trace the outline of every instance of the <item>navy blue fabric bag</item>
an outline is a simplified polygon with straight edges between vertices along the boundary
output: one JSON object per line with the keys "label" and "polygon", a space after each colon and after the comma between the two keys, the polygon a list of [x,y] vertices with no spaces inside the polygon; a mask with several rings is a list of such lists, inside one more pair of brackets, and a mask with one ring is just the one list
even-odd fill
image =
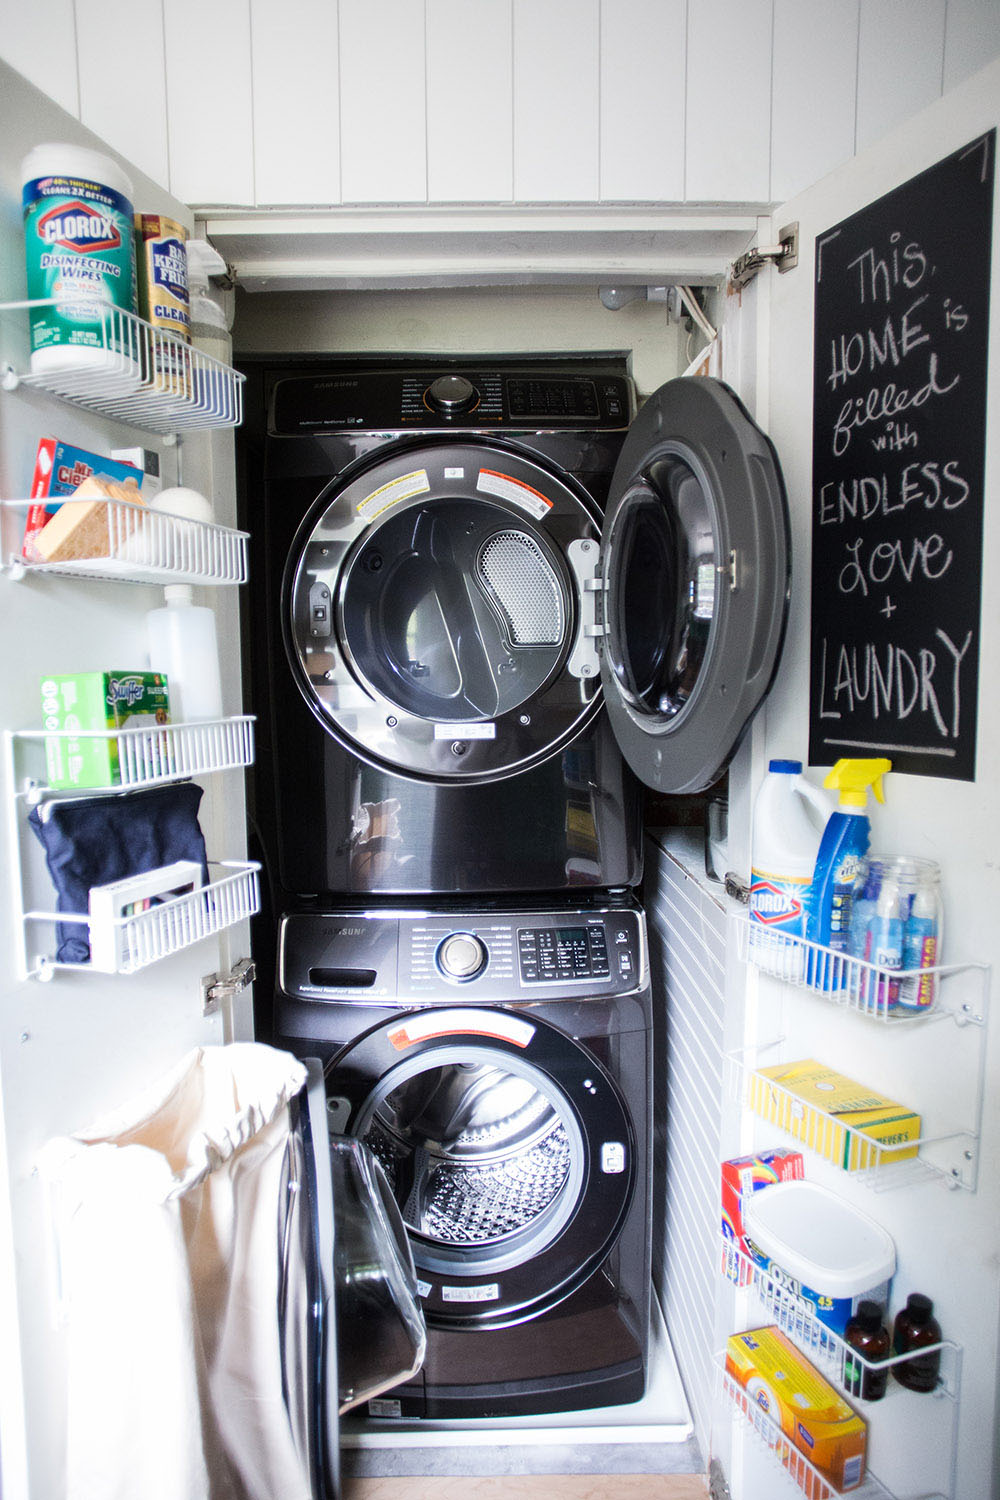
{"label": "navy blue fabric bag", "polygon": [[[184,860],[195,861],[201,864],[203,882],[208,883],[206,848],[196,814],[204,791],[194,783],[179,783],[119,795],[48,801],[31,810],[28,819],[45,850],[46,862],[58,895],[57,911],[87,914],[91,888]],[[58,925],[57,961],[82,964],[90,958],[87,926],[67,923]]]}

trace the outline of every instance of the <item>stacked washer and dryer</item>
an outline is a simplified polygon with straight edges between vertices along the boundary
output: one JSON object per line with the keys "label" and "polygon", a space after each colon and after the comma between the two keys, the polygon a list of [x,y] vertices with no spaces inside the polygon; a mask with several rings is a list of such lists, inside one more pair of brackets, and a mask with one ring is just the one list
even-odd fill
{"label": "stacked washer and dryer", "polygon": [[668,794],[702,790],[718,779],[770,685],[780,651],[788,592],[788,515],[773,449],[728,389],[713,380],[675,380],[646,400],[637,416],[625,364],[611,359],[247,361],[247,419],[240,438],[241,508],[251,539],[248,688],[260,743],[251,810],[269,894],[255,932],[261,1036],[324,1063],[331,1128],[364,1140],[380,1162],[407,1229],[429,1333],[423,1371],[372,1405],[373,1414],[436,1418],[506,1416],[580,1409],[639,1400],[647,1377],[651,1233],[650,1157],[653,1015],[641,883],[641,781]]}

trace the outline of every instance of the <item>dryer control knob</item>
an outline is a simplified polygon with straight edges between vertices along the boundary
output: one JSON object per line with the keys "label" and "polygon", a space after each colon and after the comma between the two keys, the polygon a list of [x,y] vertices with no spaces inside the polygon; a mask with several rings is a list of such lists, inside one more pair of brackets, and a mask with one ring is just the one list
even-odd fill
{"label": "dryer control knob", "polygon": [[425,393],[426,404],[433,410],[448,415],[463,413],[469,410],[478,403],[479,393],[469,380],[462,376],[446,375],[434,380]]}
{"label": "dryer control knob", "polygon": [[468,980],[477,976],[485,966],[488,955],[485,944],[476,936],[466,933],[452,933],[442,941],[437,950],[437,964],[446,977],[458,980]]}

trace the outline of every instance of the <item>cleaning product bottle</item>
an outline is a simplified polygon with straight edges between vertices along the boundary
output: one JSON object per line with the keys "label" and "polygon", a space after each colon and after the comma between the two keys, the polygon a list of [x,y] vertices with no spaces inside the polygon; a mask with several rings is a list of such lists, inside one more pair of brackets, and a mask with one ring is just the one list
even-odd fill
{"label": "cleaning product bottle", "polygon": [[[904,927],[902,968],[906,971],[921,971],[932,967],[940,962],[942,920],[939,867],[930,860],[913,860],[915,885]],[[910,972],[899,982],[898,1007],[911,1011],[925,1010],[934,1003],[937,976],[933,974]]]}
{"label": "cleaning product bottle", "polygon": [[[870,1401],[883,1399],[888,1383],[888,1370],[870,1368],[891,1356],[891,1343],[889,1331],[883,1324],[882,1309],[878,1303],[870,1300],[862,1300],[846,1326],[844,1339],[849,1348],[845,1351],[844,1368],[844,1384],[848,1394]],[[855,1350],[862,1356],[862,1361],[852,1357]]]}
{"label": "cleaning product bottle", "polygon": [[852,908],[849,950],[852,955],[864,959],[865,955],[868,927],[875,915],[878,896],[883,876],[884,860],[870,857],[862,862],[862,872],[856,884]]}
{"label": "cleaning product bottle", "polygon": [[828,799],[802,775],[802,762],[795,760],[773,759],[755,799],[752,830],[750,909],[752,961],[773,971],[782,972],[791,963],[801,964],[802,953],[793,940],[804,935],[807,903],[823,826],[831,811]]}
{"label": "cleaning product bottle", "polygon": [[204,240],[190,240],[187,245],[188,286],[190,298],[190,336],[192,344],[202,352],[226,364],[232,361],[232,341],[225,312],[220,304],[210,293],[209,278],[213,275],[220,276],[226,273],[226,263],[220,254]]}
{"label": "cleaning product bottle", "polygon": [[922,1293],[910,1293],[905,1307],[896,1315],[893,1331],[893,1355],[901,1355],[913,1352],[913,1357],[892,1366],[893,1375],[898,1382],[913,1391],[932,1392],[937,1384],[942,1352],[936,1346],[942,1342],[941,1328],[933,1314],[933,1301]]}
{"label": "cleaning product bottle", "polygon": [[185,722],[222,718],[222,694],[214,615],[211,609],[192,604],[192,586],[185,584],[172,584],[165,587],[165,607],[152,610],[147,616],[147,631],[151,669],[165,673],[168,681],[172,720]]}
{"label": "cleaning product bottle", "polygon": [[[892,767],[888,759],[841,759],[826,777],[824,785],[839,791],[838,809],[831,815],[824,831],[817,856],[806,926],[806,938],[837,952],[849,953],[853,897],[862,861],[869,847],[870,823],[866,813],[868,788],[872,788],[878,801],[884,802],[881,779]],[[839,988],[847,977],[834,965],[823,965],[822,988]]]}
{"label": "cleaning product bottle", "polygon": [[[875,912],[867,928],[864,957],[880,971],[873,977],[875,985],[875,1002],[879,1015],[895,1009],[899,997],[900,981],[892,976],[903,968],[903,899],[900,880],[887,870],[883,875],[876,902]],[[866,972],[865,978],[866,984],[869,977]]]}

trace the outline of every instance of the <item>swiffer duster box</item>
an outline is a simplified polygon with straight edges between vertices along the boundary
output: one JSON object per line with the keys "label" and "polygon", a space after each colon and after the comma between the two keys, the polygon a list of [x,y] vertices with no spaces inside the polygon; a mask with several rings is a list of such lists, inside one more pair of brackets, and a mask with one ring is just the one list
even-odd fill
{"label": "swiffer duster box", "polygon": [[[764,1412],[814,1468],[820,1471],[839,1492],[856,1489],[864,1478],[867,1424],[775,1325],[732,1335],[727,1341],[726,1372],[746,1393],[749,1402]],[[777,1449],[786,1465],[791,1461],[778,1440]],[[820,1489],[817,1480],[805,1490]]]}
{"label": "swiffer duster box", "polygon": [[169,723],[169,698],[167,680],[163,673],[143,671],[112,671],[48,676],[41,682],[43,728],[52,731],[103,731],[75,737],[71,734],[48,735],[45,740],[48,783],[54,789],[79,789],[114,786],[121,784],[121,768],[115,731],[163,725]]}
{"label": "swiffer duster box", "polygon": [[860,1084],[811,1058],[760,1069],[749,1075],[749,1106],[839,1167],[848,1171],[868,1169],[882,1162],[891,1165],[919,1154],[917,1145],[907,1147],[906,1142],[919,1140],[921,1118],[906,1106]]}
{"label": "swiffer duster box", "polygon": [[771,1185],[790,1180],[801,1180],[805,1174],[802,1153],[789,1149],[775,1149],[724,1161],[721,1168],[721,1213],[724,1244],[723,1271],[728,1278],[742,1285],[752,1280],[753,1270],[729,1252],[730,1245],[750,1261],[753,1257],[746,1241],[744,1226],[745,1201],[749,1196]]}

